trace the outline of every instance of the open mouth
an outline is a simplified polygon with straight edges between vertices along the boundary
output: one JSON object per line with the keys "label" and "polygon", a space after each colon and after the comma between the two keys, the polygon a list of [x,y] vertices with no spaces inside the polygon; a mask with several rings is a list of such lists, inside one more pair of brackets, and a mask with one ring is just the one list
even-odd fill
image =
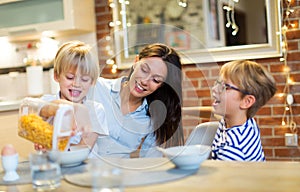
{"label": "open mouth", "polygon": [[213,100],[214,98],[212,105],[215,106],[219,104],[221,102],[217,97],[213,96]]}
{"label": "open mouth", "polygon": [[221,102],[218,100],[214,100],[213,104],[214,106],[219,104]]}
{"label": "open mouth", "polygon": [[80,96],[81,92],[82,91],[76,90],[74,90],[70,89],[69,92],[72,97],[76,97]]}
{"label": "open mouth", "polygon": [[146,89],[145,89],[136,82],[135,86],[136,84],[135,89],[135,90],[140,93],[144,91],[146,91]]}

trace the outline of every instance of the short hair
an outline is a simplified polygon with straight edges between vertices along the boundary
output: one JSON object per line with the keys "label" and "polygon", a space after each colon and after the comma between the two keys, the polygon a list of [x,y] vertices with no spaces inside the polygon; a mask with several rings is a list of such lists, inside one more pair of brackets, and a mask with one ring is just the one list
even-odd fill
{"label": "short hair", "polygon": [[[248,109],[247,114],[247,118],[253,117],[260,108],[267,103],[267,101],[271,99],[274,95],[276,91],[276,84],[274,79],[270,72],[266,68],[259,64],[253,61],[245,60],[239,60],[235,61],[232,61],[224,64],[220,71],[220,76],[226,79],[230,79],[238,88],[252,95],[256,98],[256,102]],[[242,97],[246,96],[243,93]]]}
{"label": "short hair", "polygon": [[74,67],[78,70],[83,74],[88,75],[92,78],[92,83],[95,84],[97,79],[100,75],[100,71],[98,63],[93,58],[91,54],[91,47],[88,45],[80,41],[70,41],[65,43],[61,46],[56,54],[54,61],[54,73],[58,75],[62,74]]}

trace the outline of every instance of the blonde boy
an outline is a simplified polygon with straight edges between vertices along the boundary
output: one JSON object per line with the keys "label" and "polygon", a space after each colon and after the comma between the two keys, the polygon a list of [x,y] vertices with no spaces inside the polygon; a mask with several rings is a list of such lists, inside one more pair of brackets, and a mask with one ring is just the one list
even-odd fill
{"label": "blonde boy", "polygon": [[214,99],[213,105],[213,112],[223,117],[219,123],[219,127],[215,136],[212,146],[212,158],[216,160],[257,161],[265,161],[265,158],[261,142],[259,129],[254,118],[253,118],[257,111],[271,98],[272,98],[276,91],[275,81],[271,74],[261,65],[252,61],[242,60],[229,62],[223,65],[220,71],[219,79],[216,82],[212,90],[212,94]]}
{"label": "blonde boy", "polygon": [[[59,49],[54,60],[54,78],[59,84],[60,90],[57,95],[44,95],[41,99],[48,101],[52,101],[60,99],[69,101],[75,103],[84,104],[89,110],[89,115],[92,126],[92,132],[83,134],[79,133],[79,134],[71,138],[71,144],[86,144],[93,148],[99,135],[108,135],[108,131],[105,113],[103,105],[99,103],[93,101],[87,100],[86,96],[90,88],[94,85],[96,81],[99,76],[99,67],[97,62],[92,59],[91,51],[91,47],[82,42],[78,41],[71,41],[63,44]],[[91,153],[90,157],[94,157],[98,147],[94,146],[93,153]],[[36,149],[42,148],[42,146],[35,146]]]}

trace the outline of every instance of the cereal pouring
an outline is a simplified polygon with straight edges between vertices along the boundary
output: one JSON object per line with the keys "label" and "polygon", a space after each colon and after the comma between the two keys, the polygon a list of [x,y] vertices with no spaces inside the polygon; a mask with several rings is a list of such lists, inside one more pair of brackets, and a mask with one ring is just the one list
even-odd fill
{"label": "cereal pouring", "polygon": [[[69,141],[73,124],[73,106],[66,104],[57,104],[46,102],[42,100],[35,98],[24,98],[20,106],[19,113],[18,131],[18,135],[34,143],[42,145],[48,149],[50,149],[63,151],[69,147]],[[40,114],[41,108],[46,106],[50,106],[48,110],[52,109],[53,113],[49,112],[47,116],[43,116]]]}

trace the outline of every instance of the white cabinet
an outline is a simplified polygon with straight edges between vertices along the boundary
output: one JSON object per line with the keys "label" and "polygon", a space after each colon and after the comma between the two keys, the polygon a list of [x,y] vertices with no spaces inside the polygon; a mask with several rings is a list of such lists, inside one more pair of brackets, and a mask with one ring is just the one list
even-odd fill
{"label": "white cabinet", "polygon": [[94,0],[20,0],[22,1],[14,0],[7,0],[0,4],[0,36],[23,37],[27,35],[40,34],[46,32],[55,36],[53,37],[70,33],[80,33],[91,32],[95,30],[95,21]]}
{"label": "white cabinet", "polygon": [[33,143],[19,136],[18,135],[18,121],[19,111],[17,110],[12,110],[14,111],[10,111],[0,112],[0,124],[1,122],[0,131],[0,149],[2,149],[4,145],[8,144],[12,144],[15,148],[19,154],[19,157],[27,157],[30,153],[34,152],[34,147]]}

